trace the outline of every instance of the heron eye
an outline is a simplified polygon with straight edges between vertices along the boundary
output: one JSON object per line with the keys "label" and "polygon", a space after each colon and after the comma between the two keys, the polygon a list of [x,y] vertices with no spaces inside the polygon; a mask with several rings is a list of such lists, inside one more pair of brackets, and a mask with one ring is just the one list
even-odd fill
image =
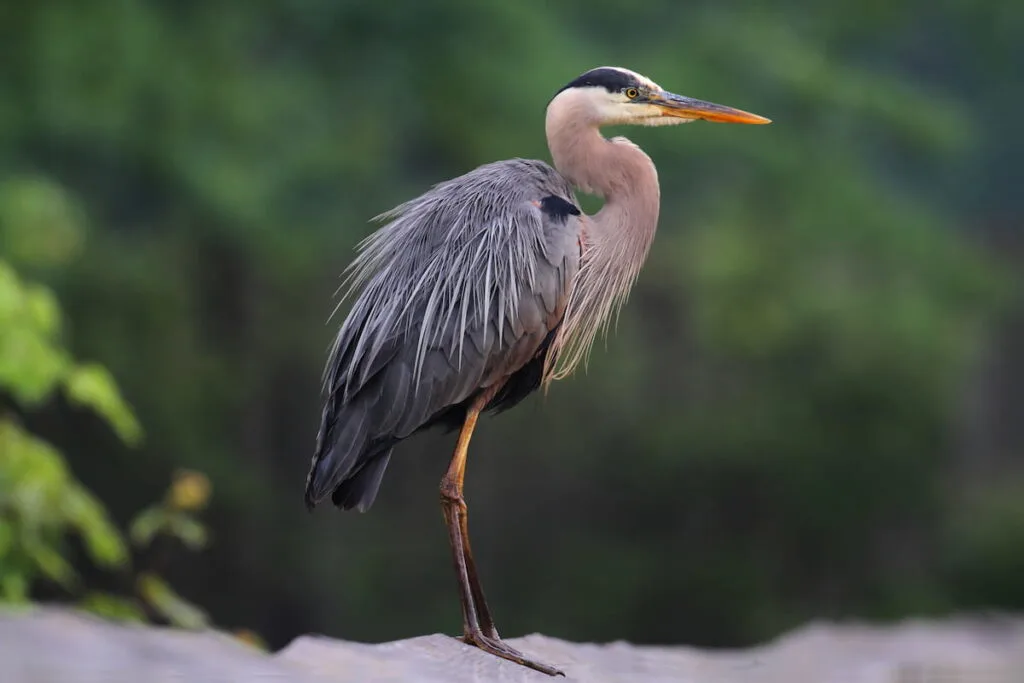
{"label": "heron eye", "polygon": [[639,91],[635,88],[627,88],[624,93],[628,99],[636,99],[639,95]]}

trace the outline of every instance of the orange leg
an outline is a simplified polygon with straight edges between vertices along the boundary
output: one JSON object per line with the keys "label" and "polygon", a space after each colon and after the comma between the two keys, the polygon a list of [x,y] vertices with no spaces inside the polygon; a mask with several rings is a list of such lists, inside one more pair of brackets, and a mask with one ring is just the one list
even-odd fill
{"label": "orange leg", "polygon": [[523,655],[500,640],[484,596],[471,551],[468,533],[468,514],[463,492],[463,484],[469,443],[479,415],[494,393],[485,391],[469,408],[449,467],[441,482],[440,489],[442,510],[449,535],[463,616],[463,641],[484,651],[550,675],[565,675],[552,667],[526,659]]}

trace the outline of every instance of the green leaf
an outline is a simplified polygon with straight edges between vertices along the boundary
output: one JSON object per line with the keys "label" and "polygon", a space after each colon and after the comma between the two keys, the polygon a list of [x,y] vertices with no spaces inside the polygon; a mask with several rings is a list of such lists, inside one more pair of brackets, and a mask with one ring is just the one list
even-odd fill
{"label": "green leaf", "polygon": [[28,582],[27,578],[23,573],[5,571],[0,576],[0,597],[4,603],[23,603],[28,601]]}
{"label": "green leaf", "polygon": [[47,443],[29,434],[9,420],[0,420],[0,478],[0,501],[8,511],[9,522],[0,529],[10,529],[9,542],[14,552],[25,554],[30,569],[70,588],[74,580],[74,572],[61,553],[61,541],[66,533],[75,532],[79,533],[91,558],[101,566],[122,566],[127,562],[128,554],[124,540],[102,506],[69,472],[60,454]]}
{"label": "green leaf", "polygon": [[27,406],[37,405],[48,397],[62,378],[69,365],[69,357],[37,331],[18,320],[0,330],[0,385],[9,389],[17,401]]}
{"label": "green leaf", "polygon": [[54,343],[53,338],[59,329],[60,311],[53,294],[45,287],[24,285],[9,265],[0,260],[0,385],[8,388],[19,402],[26,405],[37,404],[46,398],[54,389],[68,368],[70,361],[66,352]]}
{"label": "green leaf", "polygon": [[124,539],[120,531],[110,520],[102,504],[89,492],[80,486],[69,491],[64,501],[69,520],[82,535],[91,558],[99,565],[109,567],[120,567],[128,562],[128,550]]}
{"label": "green leaf", "polygon": [[192,550],[198,550],[205,546],[208,538],[206,528],[199,522],[193,518],[183,513],[180,513],[169,516],[168,532],[172,535],[180,539],[186,546]]}
{"label": "green leaf", "polygon": [[116,621],[139,622],[145,621],[145,615],[143,610],[134,599],[128,599],[106,593],[94,592],[86,595],[79,603],[79,607],[102,617]]}
{"label": "green leaf", "polygon": [[39,333],[47,338],[51,338],[59,332],[61,321],[61,312],[56,297],[50,289],[37,285],[24,287],[23,303],[24,312],[28,319]]}
{"label": "green leaf", "polygon": [[91,408],[108,420],[123,441],[130,445],[137,445],[142,437],[142,429],[130,408],[121,396],[113,378],[105,368],[97,364],[84,364],[76,367],[69,373],[65,381],[65,386],[68,396],[74,403]]}
{"label": "green leaf", "polygon": [[161,578],[151,573],[145,573],[139,576],[137,583],[140,594],[153,609],[175,626],[188,629],[199,629],[207,627],[209,623],[207,615],[199,608],[182,598]]}
{"label": "green leaf", "polygon": [[29,557],[44,575],[67,589],[71,589],[77,577],[72,567],[53,545],[38,539],[32,539],[24,544],[24,548]]}
{"label": "green leaf", "polygon": [[152,540],[167,524],[167,513],[162,507],[154,506],[141,511],[132,521],[129,532],[132,542],[140,548],[144,548],[150,544]]}
{"label": "green leaf", "polygon": [[207,543],[208,535],[204,525],[187,513],[167,509],[163,506],[153,506],[139,513],[132,522],[129,533],[133,543],[138,547],[143,548],[150,544],[155,536],[162,532],[179,539],[189,548],[193,550],[201,549]]}

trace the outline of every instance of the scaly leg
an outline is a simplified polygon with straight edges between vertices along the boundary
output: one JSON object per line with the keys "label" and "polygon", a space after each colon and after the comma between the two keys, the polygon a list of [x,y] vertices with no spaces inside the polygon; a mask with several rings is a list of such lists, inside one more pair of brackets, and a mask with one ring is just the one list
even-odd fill
{"label": "scaly leg", "polygon": [[442,510],[449,535],[463,616],[463,641],[491,654],[501,657],[549,675],[565,675],[552,667],[528,660],[519,652],[501,641],[496,630],[479,581],[469,542],[467,508],[463,495],[463,486],[468,447],[478,416],[492,396],[493,392],[484,392],[473,403],[468,410],[450,465],[441,482],[440,489]]}

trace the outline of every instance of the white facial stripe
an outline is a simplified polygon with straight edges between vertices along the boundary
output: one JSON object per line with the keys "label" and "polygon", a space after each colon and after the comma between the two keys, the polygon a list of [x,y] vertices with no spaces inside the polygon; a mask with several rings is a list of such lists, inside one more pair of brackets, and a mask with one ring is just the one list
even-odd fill
{"label": "white facial stripe", "polygon": [[608,125],[623,124],[656,125],[672,125],[687,122],[686,119],[664,116],[662,110],[657,105],[631,101],[622,92],[609,93],[604,87],[592,87],[577,90],[577,95],[587,99],[591,108],[597,115],[598,119]]}
{"label": "white facial stripe", "polygon": [[[585,102],[590,114],[601,125],[624,125],[664,126],[688,123],[689,119],[665,116],[662,109],[656,105],[630,100],[622,91],[610,92],[603,86],[592,86],[588,87],[577,87],[563,92],[557,97],[571,97],[581,105]],[[603,67],[627,74],[637,81],[641,87],[648,88],[656,92],[661,90],[660,86],[644,76],[620,67]]]}

